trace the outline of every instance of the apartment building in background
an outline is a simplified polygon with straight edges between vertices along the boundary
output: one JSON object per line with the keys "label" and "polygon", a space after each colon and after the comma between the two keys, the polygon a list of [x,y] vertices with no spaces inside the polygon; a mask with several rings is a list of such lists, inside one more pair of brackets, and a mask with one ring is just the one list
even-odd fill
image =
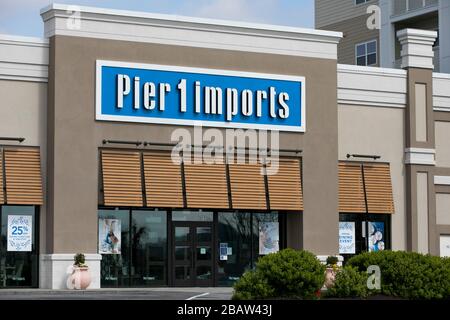
{"label": "apartment building in background", "polygon": [[[379,66],[387,68],[401,68],[401,45],[397,35],[397,31],[407,28],[437,31],[439,36],[433,46],[434,56],[434,71],[450,73],[450,0],[344,0],[340,1],[326,0],[315,0],[315,29],[333,30],[343,32],[344,36],[338,47],[338,62],[342,64],[350,64],[368,66]],[[375,5],[380,9],[378,17],[379,21],[379,29],[370,29],[367,25],[368,19],[372,19],[372,15],[377,15],[371,6]]]}

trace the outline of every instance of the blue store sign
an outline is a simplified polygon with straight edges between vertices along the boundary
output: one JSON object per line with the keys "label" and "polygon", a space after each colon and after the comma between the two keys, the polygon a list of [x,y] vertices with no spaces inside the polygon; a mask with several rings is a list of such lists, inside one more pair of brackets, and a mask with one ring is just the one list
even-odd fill
{"label": "blue store sign", "polygon": [[96,74],[96,119],[110,121],[188,125],[198,125],[229,128],[245,128],[301,132],[305,132],[305,77],[242,72],[157,65],[129,63],[98,60]]}

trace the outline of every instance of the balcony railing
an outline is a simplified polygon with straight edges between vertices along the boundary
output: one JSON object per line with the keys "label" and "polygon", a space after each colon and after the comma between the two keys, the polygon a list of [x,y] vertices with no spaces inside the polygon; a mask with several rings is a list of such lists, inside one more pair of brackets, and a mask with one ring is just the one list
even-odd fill
{"label": "balcony railing", "polygon": [[395,16],[408,13],[417,10],[422,9],[433,6],[437,6],[438,4],[438,0],[394,0],[393,2],[392,0],[393,6],[393,16]]}

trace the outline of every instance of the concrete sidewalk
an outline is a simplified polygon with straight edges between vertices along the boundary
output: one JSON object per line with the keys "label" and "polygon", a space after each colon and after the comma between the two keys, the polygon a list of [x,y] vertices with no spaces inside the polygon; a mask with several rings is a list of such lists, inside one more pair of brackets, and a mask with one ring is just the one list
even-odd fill
{"label": "concrete sidewalk", "polygon": [[232,288],[223,288],[219,287],[209,288],[192,287],[188,288],[142,288],[113,289],[79,290],[59,290],[37,289],[0,289],[0,300],[230,300],[232,293]]}

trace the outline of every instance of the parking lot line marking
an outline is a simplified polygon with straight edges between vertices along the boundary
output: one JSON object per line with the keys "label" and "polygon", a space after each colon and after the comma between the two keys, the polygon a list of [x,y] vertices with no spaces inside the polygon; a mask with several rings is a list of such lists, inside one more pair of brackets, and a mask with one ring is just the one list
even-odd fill
{"label": "parking lot line marking", "polygon": [[187,300],[191,300],[204,296],[209,295],[208,291],[207,293],[205,293],[193,296],[186,299]]}

